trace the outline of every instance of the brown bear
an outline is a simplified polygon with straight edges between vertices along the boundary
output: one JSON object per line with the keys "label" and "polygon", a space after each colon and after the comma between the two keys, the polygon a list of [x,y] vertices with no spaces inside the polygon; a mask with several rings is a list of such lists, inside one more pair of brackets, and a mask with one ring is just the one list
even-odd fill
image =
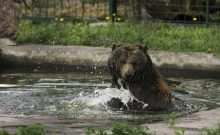
{"label": "brown bear", "polygon": [[[128,44],[114,44],[112,48],[112,54],[108,60],[108,64],[112,78],[112,87],[120,88],[121,86],[124,88],[129,90],[137,100],[139,103],[142,102],[149,105],[144,109],[153,111],[160,110],[164,110],[168,109],[171,104],[171,91],[167,84],[163,78],[159,71],[153,63],[150,57],[147,52],[148,48],[149,47],[141,45],[135,44],[134,45]],[[132,100],[130,104],[132,107],[129,108],[135,108]],[[135,105],[138,107],[140,104]],[[112,101],[117,100],[116,98]]]}

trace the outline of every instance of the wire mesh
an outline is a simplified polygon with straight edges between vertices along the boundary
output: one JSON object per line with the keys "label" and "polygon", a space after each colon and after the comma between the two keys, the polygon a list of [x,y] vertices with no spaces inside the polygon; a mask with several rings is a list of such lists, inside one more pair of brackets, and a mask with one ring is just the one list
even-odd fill
{"label": "wire mesh", "polygon": [[[193,0],[175,1],[169,0],[117,0],[117,14],[114,16],[116,17],[114,21],[132,20],[135,21],[164,21],[178,23],[205,23],[208,16],[210,22],[220,23],[220,0],[209,0],[209,13],[207,14],[206,0]],[[110,13],[110,0],[23,0],[23,15],[22,15],[24,19],[47,20],[54,20],[58,19],[63,18],[63,21],[85,20],[102,21],[108,21]]]}

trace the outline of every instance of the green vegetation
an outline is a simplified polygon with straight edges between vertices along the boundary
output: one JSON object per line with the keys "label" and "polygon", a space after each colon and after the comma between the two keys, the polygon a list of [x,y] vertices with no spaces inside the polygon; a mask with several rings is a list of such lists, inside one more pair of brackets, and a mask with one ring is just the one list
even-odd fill
{"label": "green vegetation", "polygon": [[23,127],[19,128],[16,134],[17,135],[46,135],[47,132],[46,131],[47,127],[43,125],[39,125],[35,124],[34,125],[30,125],[26,127]]}
{"label": "green vegetation", "polygon": [[[150,133],[147,133],[147,130],[149,129],[140,126],[132,127],[130,127],[126,124],[115,124],[112,126],[112,130],[111,133],[107,133],[106,131],[102,129],[96,130],[92,128],[87,128],[86,133],[86,135],[150,135]],[[14,135],[48,135],[47,128],[47,127],[43,125],[39,125],[35,124],[34,125],[30,125],[25,127],[19,128],[18,129],[16,133]],[[8,132],[4,130],[0,130],[0,135],[11,135],[13,134],[9,134]]]}
{"label": "green vegetation", "polygon": [[175,129],[175,135],[184,135],[185,131],[185,129],[180,127],[176,127],[175,123],[176,125],[176,121],[177,113],[176,112],[172,112],[168,117],[166,121],[164,122],[167,124],[171,127]]}
{"label": "green vegetation", "polygon": [[[148,128],[140,127],[142,126],[134,127],[128,127],[127,125],[123,124],[114,124],[110,133],[108,133],[102,129],[97,130],[89,128],[87,128],[87,130],[86,134],[89,135],[152,135],[152,134],[148,132]],[[175,135],[184,135],[185,133],[185,129],[183,128],[179,128],[175,126],[175,113],[173,113],[169,116],[168,121],[165,122],[173,128],[175,128]],[[206,128],[202,129],[201,134],[199,135],[220,135],[220,124],[217,128],[213,129]]]}
{"label": "green vegetation", "polygon": [[[109,131],[103,130],[105,129],[100,129],[96,130],[88,127],[86,130],[86,135],[151,135],[151,133],[149,133],[149,128],[140,126],[130,127],[126,124],[115,124],[111,127],[113,128]],[[46,126],[37,124],[32,124],[34,125],[29,125],[25,127],[19,128],[15,134],[11,134],[4,130],[0,130],[0,135],[48,135],[47,128]],[[220,133],[220,124],[217,128],[213,129],[206,128],[202,129],[201,134],[199,135],[219,135]],[[184,133],[185,129],[180,128],[176,128],[175,133],[175,135],[184,135]],[[171,127],[175,126],[175,121],[174,123],[172,122],[176,120],[175,119],[173,116],[176,114],[172,114],[168,119],[169,122],[169,119],[173,119],[171,123],[168,122],[167,124],[172,124]]]}
{"label": "green vegetation", "polygon": [[148,133],[148,128],[146,128],[139,126],[134,127],[130,127],[126,124],[114,124],[112,127],[112,129],[110,133],[108,133],[102,129],[96,131],[96,130],[91,128],[87,128],[86,135],[150,135],[152,134]]}
{"label": "green vegetation", "polygon": [[177,113],[176,112],[172,112],[171,115],[170,113],[166,121],[164,122],[171,127],[175,127],[175,123],[177,122],[175,122],[177,115]]}
{"label": "green vegetation", "polygon": [[[17,132],[13,135],[48,135],[47,134],[47,127],[43,125],[35,124],[31,125],[29,125],[25,127],[18,128]],[[10,134],[6,131],[4,130],[0,130],[0,135],[11,135],[13,134]]]}
{"label": "green vegetation", "polygon": [[217,128],[213,129],[205,128],[202,129],[202,131],[201,135],[220,135],[220,123]]}
{"label": "green vegetation", "polygon": [[1,130],[0,133],[0,135],[10,135],[7,131],[3,130]]}
{"label": "green vegetation", "polygon": [[157,50],[181,52],[199,52],[220,53],[220,31],[220,27],[215,26],[208,28],[196,26],[197,25],[191,26],[179,25],[163,23],[132,23],[126,22],[118,24],[112,24],[110,23],[104,26],[90,26],[87,24],[80,23],[76,23],[52,22],[46,22],[37,24],[33,24],[29,21],[23,21],[21,24],[19,36],[17,41],[21,43],[38,43],[54,45],[54,44],[73,45],[99,46],[110,47],[114,43],[136,43],[147,44],[150,48],[150,50]]}

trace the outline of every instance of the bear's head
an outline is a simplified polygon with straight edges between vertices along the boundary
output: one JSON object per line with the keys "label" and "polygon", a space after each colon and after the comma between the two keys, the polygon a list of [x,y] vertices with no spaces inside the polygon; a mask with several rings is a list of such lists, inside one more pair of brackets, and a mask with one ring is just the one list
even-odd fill
{"label": "bear's head", "polygon": [[122,44],[114,44],[112,48],[112,58],[118,77],[127,82],[129,82],[134,81],[134,82],[143,80],[146,75],[147,74],[151,72],[153,64],[147,52],[148,48],[147,46],[135,44],[136,45]]}

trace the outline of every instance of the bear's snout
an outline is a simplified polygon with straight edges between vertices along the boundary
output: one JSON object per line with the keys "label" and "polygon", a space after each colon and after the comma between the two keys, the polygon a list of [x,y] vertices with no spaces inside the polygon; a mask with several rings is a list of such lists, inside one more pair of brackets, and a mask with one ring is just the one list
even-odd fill
{"label": "bear's snout", "polygon": [[121,69],[121,76],[123,80],[130,80],[134,74],[134,69],[132,64],[127,63],[123,65]]}

